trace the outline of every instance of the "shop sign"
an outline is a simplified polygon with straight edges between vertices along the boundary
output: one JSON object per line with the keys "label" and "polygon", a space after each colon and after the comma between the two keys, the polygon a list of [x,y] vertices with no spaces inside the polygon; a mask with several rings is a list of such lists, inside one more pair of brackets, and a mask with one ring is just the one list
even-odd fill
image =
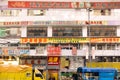
{"label": "shop sign", "polygon": [[48,65],[59,65],[59,62],[60,58],[56,56],[48,56]]}
{"label": "shop sign", "polygon": [[95,42],[102,43],[100,42],[105,43],[116,43],[120,42],[120,38],[92,38],[91,37],[90,42],[95,43]]}
{"label": "shop sign", "polygon": [[120,7],[120,2],[91,2],[92,8],[95,9],[119,9]]}
{"label": "shop sign", "polygon": [[45,48],[41,46],[37,47],[36,48],[36,54],[44,54],[44,52]]}
{"label": "shop sign", "polygon": [[22,59],[20,64],[25,65],[25,64],[29,65],[34,64],[35,65],[39,65],[39,68],[45,66],[46,64],[46,60],[40,59]]}
{"label": "shop sign", "polygon": [[105,42],[119,42],[119,38],[102,38],[102,41]]}
{"label": "shop sign", "polygon": [[73,7],[71,2],[46,2],[40,1],[42,2],[38,1],[8,1],[8,7],[11,8],[74,8],[74,5]]}
{"label": "shop sign", "polygon": [[52,20],[51,25],[77,25],[77,21],[53,21]]}
{"label": "shop sign", "polygon": [[8,47],[8,54],[11,55],[18,55],[15,53],[15,49],[16,51],[17,47]]}
{"label": "shop sign", "polygon": [[6,26],[20,26],[21,24],[21,22],[4,22],[3,25]]}
{"label": "shop sign", "polygon": [[89,39],[87,38],[22,38],[21,41],[21,43],[84,43],[89,42]]}
{"label": "shop sign", "polygon": [[35,21],[34,20],[33,25],[77,25],[77,21]]}
{"label": "shop sign", "polygon": [[107,25],[109,23],[106,21],[89,21],[91,22],[85,21],[35,21],[31,23],[33,24],[31,25],[56,25],[54,26],[59,25],[84,25],[88,24],[95,25]]}
{"label": "shop sign", "polygon": [[106,25],[105,21],[85,21],[85,24],[96,25]]}
{"label": "shop sign", "polygon": [[47,43],[47,38],[22,38],[21,41],[21,43]]}
{"label": "shop sign", "polygon": [[[119,67],[120,63],[118,62],[87,62],[86,65],[88,67],[92,67],[96,68],[100,67],[98,68],[104,68],[102,67],[107,68],[113,68],[120,69],[120,65]],[[92,65],[91,66],[91,64],[92,64]]]}
{"label": "shop sign", "polygon": [[57,54],[57,56],[61,54],[61,47],[59,45],[58,47],[52,46],[47,46],[47,51],[48,55],[53,56],[51,55],[56,56]]}
{"label": "shop sign", "polygon": [[87,38],[48,38],[48,43],[80,43],[83,42],[81,43],[89,42],[89,39]]}

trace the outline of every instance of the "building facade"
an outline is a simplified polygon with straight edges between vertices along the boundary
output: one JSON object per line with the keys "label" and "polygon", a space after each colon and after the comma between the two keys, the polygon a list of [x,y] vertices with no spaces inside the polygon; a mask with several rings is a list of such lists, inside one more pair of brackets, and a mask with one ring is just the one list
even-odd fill
{"label": "building facade", "polygon": [[[90,67],[111,67],[115,68],[120,69],[119,65],[120,63],[120,17],[120,1],[116,0],[112,1],[101,1],[97,2],[92,0],[92,2],[87,2],[83,0],[84,1],[66,1],[68,2],[60,1],[45,1],[47,2],[41,1],[35,2],[28,1],[24,2],[20,1],[7,1],[7,5],[1,5],[0,14],[0,51],[1,59],[7,60],[10,58],[14,60],[15,59],[11,57],[18,56],[19,58],[19,64],[34,65],[38,67],[41,70],[45,71],[48,75],[52,72],[56,80],[67,80],[65,79],[71,80],[72,76],[73,73],[76,72],[76,69],[81,66],[81,67],[85,66]],[[49,76],[46,77],[49,78]]]}

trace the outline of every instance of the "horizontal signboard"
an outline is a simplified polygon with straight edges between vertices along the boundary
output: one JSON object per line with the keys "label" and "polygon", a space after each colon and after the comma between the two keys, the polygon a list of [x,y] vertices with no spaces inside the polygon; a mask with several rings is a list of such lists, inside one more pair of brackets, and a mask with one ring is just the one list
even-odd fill
{"label": "horizontal signboard", "polygon": [[[108,25],[108,22],[110,21],[89,21],[91,22],[86,21],[82,21],[76,20],[78,21],[13,21],[9,22],[11,21],[7,22],[0,22],[0,26],[26,26],[39,25],[43,25],[48,26],[49,25],[53,26],[53,25],[57,26],[61,25],[63,26],[66,25],[64,26],[69,25],[74,25],[72,26],[77,25],[88,25],[86,24],[95,25]],[[117,24],[114,20],[113,23],[114,21],[113,25],[118,25],[119,20],[118,22],[117,20]],[[110,23],[111,25],[113,24],[111,23]]]}
{"label": "horizontal signboard", "polygon": [[57,38],[21,38],[21,43],[60,43],[58,44],[63,43],[89,43],[87,42],[96,43],[119,43],[120,42],[120,38],[70,38],[72,37],[64,38],[63,37],[59,38],[55,37]]}
{"label": "horizontal signboard", "polygon": [[91,2],[92,8],[95,9],[119,9],[120,7],[120,2]]}
{"label": "horizontal signboard", "polygon": [[84,43],[89,42],[89,39],[87,38],[21,38],[21,43]]}
{"label": "horizontal signboard", "polygon": [[86,9],[86,8],[101,9],[115,9],[113,8],[118,9],[120,8],[120,2],[75,2],[77,1],[71,2],[53,2],[39,1],[8,1],[8,7],[11,8],[56,8],[69,9],[78,8],[82,8]]}
{"label": "horizontal signboard", "polygon": [[47,2],[33,1],[8,1],[8,7],[11,8],[73,8],[74,6],[70,3],[72,2]]}
{"label": "horizontal signboard", "polygon": [[92,43],[119,43],[120,42],[120,38],[91,38],[90,41]]}

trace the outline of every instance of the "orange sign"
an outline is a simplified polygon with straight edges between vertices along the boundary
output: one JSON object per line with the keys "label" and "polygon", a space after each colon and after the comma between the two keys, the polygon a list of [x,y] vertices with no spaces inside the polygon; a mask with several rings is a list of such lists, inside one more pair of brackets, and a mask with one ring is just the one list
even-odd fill
{"label": "orange sign", "polygon": [[22,38],[21,41],[21,43],[47,43],[47,38]]}
{"label": "orange sign", "polygon": [[90,42],[94,43],[98,42],[99,43],[103,42],[101,43],[116,43],[120,42],[120,38],[92,38],[91,37]]}

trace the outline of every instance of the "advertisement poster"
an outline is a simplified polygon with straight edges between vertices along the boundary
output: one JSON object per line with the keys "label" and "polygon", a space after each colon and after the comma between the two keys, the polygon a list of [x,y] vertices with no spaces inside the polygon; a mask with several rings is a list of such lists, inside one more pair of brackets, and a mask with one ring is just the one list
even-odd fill
{"label": "advertisement poster", "polygon": [[18,47],[19,53],[19,55],[29,55],[30,54],[30,50],[29,49],[31,48],[27,47]]}
{"label": "advertisement poster", "polygon": [[77,55],[77,48],[76,47],[72,47],[72,55]]}
{"label": "advertisement poster", "polygon": [[47,52],[49,56],[60,56],[61,52],[61,47],[59,45],[58,47],[52,46],[47,46]]}
{"label": "advertisement poster", "polygon": [[7,56],[8,54],[8,47],[2,47],[2,49],[3,55]]}
{"label": "advertisement poster", "polygon": [[36,47],[36,54],[44,54],[45,47],[39,46],[40,47]]}
{"label": "advertisement poster", "polygon": [[15,53],[15,49],[16,51],[17,47],[8,47],[8,54],[11,55],[16,55]]}

